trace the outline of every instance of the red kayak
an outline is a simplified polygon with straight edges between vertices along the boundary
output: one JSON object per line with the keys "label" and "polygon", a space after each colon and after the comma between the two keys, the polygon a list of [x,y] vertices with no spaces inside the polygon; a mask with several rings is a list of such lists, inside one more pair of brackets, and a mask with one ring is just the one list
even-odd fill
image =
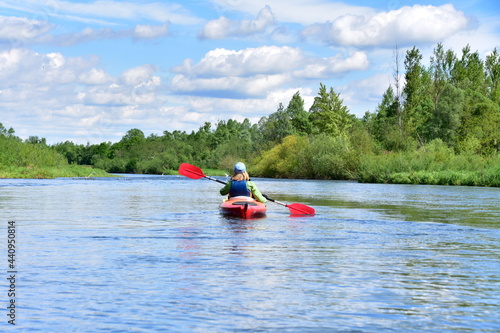
{"label": "red kayak", "polygon": [[249,219],[247,218],[252,218],[265,217],[267,208],[265,204],[257,201],[249,197],[239,196],[228,199],[220,205],[220,209],[221,213],[225,215],[239,217]]}

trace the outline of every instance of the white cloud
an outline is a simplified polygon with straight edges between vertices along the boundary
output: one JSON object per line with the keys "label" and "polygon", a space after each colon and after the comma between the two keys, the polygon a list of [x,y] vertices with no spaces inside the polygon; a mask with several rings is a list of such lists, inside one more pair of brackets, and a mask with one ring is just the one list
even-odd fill
{"label": "white cloud", "polygon": [[246,76],[258,74],[274,74],[289,70],[291,67],[296,66],[304,61],[304,56],[299,48],[271,46],[264,46],[257,48],[250,48],[238,51],[219,48],[208,52],[198,63],[193,65],[191,60],[186,60],[183,65],[173,68],[173,72],[189,74],[201,77],[236,76]]}
{"label": "white cloud", "polygon": [[143,65],[127,70],[121,74],[121,79],[126,85],[133,86],[148,86],[155,85],[157,81],[157,77],[153,75],[157,70],[151,65]]}
{"label": "white cloud", "polygon": [[17,17],[8,17],[0,16],[0,45],[9,48],[32,44],[54,44],[58,45],[69,46],[100,39],[113,39],[130,37],[136,40],[149,40],[167,36],[169,35],[169,23],[159,25],[139,24],[131,29],[126,29],[116,30],[108,28],[95,29],[88,27],[79,32],[74,32],[57,35],[51,35],[47,33],[55,27],[46,21],[34,20]]}
{"label": "white cloud", "polygon": [[74,32],[61,35],[55,35],[49,40],[48,38],[44,41],[65,46],[69,46],[87,42],[95,40],[104,39],[110,39],[118,37],[118,33],[115,31],[109,28],[98,29],[98,30],[88,27],[80,32]]}
{"label": "white cloud", "polygon": [[174,77],[171,83],[173,91],[185,94],[200,95],[214,94],[220,96],[237,98],[265,96],[269,90],[287,87],[296,79],[301,80],[320,79],[336,77],[352,71],[358,71],[367,69],[369,63],[365,52],[355,52],[346,58],[339,55],[327,58],[308,57],[298,48],[270,46],[265,46],[257,48],[249,48],[241,51],[218,49],[208,52],[199,63],[193,64],[192,60],[186,60],[182,66],[174,67],[173,72],[180,73]]}
{"label": "white cloud", "polygon": [[78,58],[65,58],[62,54],[58,53],[41,54],[27,49],[11,49],[6,51],[0,52],[0,68],[2,68],[2,80],[0,80],[0,88],[6,88],[27,89],[29,87],[47,87],[47,85],[54,85],[54,88],[63,89],[59,85],[75,81],[81,73],[91,68],[92,64],[88,59]]}
{"label": "white cloud", "polygon": [[444,46],[453,50],[456,54],[460,55],[462,54],[462,50],[466,45],[470,45],[472,51],[477,50],[484,60],[488,54],[496,47],[500,51],[500,22],[497,15],[491,19],[487,19],[483,18],[480,23],[473,29],[461,31],[447,39]]}
{"label": "white cloud", "polygon": [[74,2],[60,1],[59,11],[63,13],[74,14],[81,16],[99,17],[115,19],[135,20],[146,19],[161,22],[171,21],[177,24],[194,24],[200,22],[197,18],[188,13],[182,6],[174,3],[150,2],[113,1],[107,0],[101,0],[90,2]]}
{"label": "white cloud", "polygon": [[[87,133],[101,132],[96,140],[116,131],[123,126],[127,127],[123,132],[131,128],[128,124],[135,122],[142,122],[142,118],[151,116],[165,102],[160,93],[162,83],[160,77],[156,75],[156,67],[149,65],[138,66],[125,71],[120,75],[114,76],[97,67],[97,60],[92,58],[67,57],[59,53],[42,54],[26,49],[12,49],[0,52],[0,65],[3,77],[0,81],[0,109],[12,111],[2,113],[2,122],[16,129],[18,135],[39,135],[48,136],[50,142],[69,139],[65,137],[59,139],[61,130],[73,133],[79,130],[87,129]],[[74,142],[82,142],[81,138]],[[91,138],[85,137],[84,141]],[[43,127],[43,133],[39,132]]]}
{"label": "white cloud", "polygon": [[256,12],[265,6],[270,5],[272,10],[275,14],[276,20],[280,22],[293,23],[297,23],[305,25],[310,25],[319,22],[333,21],[337,18],[354,13],[365,16],[374,14],[374,9],[367,7],[350,5],[342,2],[334,2],[327,0],[276,0],[271,2],[267,0],[211,0],[226,10],[235,10],[251,14]]}
{"label": "white cloud", "polygon": [[[206,121],[214,123],[220,120],[234,119],[242,122],[247,117],[252,123],[257,123],[261,117],[266,116],[275,111],[280,103],[287,105],[293,96],[298,90],[305,102],[306,110],[312,105],[315,92],[310,89],[304,88],[296,87],[287,89],[277,89],[269,91],[263,97],[257,98],[238,99],[191,96],[182,101],[185,106],[174,108],[168,111],[168,115],[178,120],[185,120],[193,123],[190,129],[196,129]],[[177,129],[185,129],[186,124],[178,124]]]}
{"label": "white cloud", "polygon": [[31,41],[43,35],[51,29],[52,25],[44,21],[32,20],[25,18],[0,16],[0,41],[7,42],[14,44]]}
{"label": "white cloud", "polygon": [[177,75],[172,81],[173,90],[180,93],[196,95],[209,95],[223,97],[246,98],[252,96],[256,97],[261,96],[271,89],[275,89],[280,86],[286,83],[289,78],[287,75],[256,75],[248,78],[236,77],[202,78],[191,79],[183,75]]}
{"label": "white cloud", "polygon": [[102,85],[110,82],[113,81],[113,77],[105,72],[101,69],[92,68],[91,70],[83,73],[79,75],[79,81],[84,84],[95,85]]}
{"label": "white cloud", "polygon": [[221,39],[229,37],[242,37],[265,32],[267,28],[273,26],[275,23],[273,14],[269,6],[266,6],[260,10],[255,20],[231,20],[223,16],[218,19],[207,22],[202,30],[199,34],[199,38],[204,39]]}
{"label": "white cloud", "polygon": [[453,5],[447,4],[439,7],[415,5],[411,7],[406,6],[399,9],[377,14],[369,17],[360,15],[347,15],[330,22],[316,24],[305,28],[302,33],[305,39],[317,38],[330,45],[359,46],[379,46],[394,47],[394,45],[406,45],[418,43],[436,43],[461,31],[467,29],[469,21],[463,12],[456,10]]}
{"label": "white cloud", "polygon": [[145,25],[137,25],[133,31],[134,32],[133,36],[137,39],[154,39],[159,37],[163,37],[168,35],[168,26],[169,28],[168,22],[164,24],[159,26]]}
{"label": "white cloud", "polygon": [[65,46],[70,46],[96,40],[125,38],[129,37],[135,40],[149,40],[158,38],[168,36],[169,32],[168,27],[168,23],[161,25],[137,25],[132,29],[115,30],[110,28],[92,29],[94,28],[87,27],[80,32],[75,32],[59,35],[53,35],[40,40],[40,42]]}
{"label": "white cloud", "polygon": [[369,65],[369,61],[367,56],[364,52],[356,51],[351,54],[350,57],[344,59],[340,55],[328,58],[324,58],[311,61],[304,67],[294,72],[294,77],[315,79],[328,78],[350,72],[355,71],[360,71],[368,69]]}
{"label": "white cloud", "polygon": [[219,19],[210,21],[211,22],[206,23],[203,29],[199,34],[199,38],[204,39],[222,39],[226,37],[230,32],[231,27],[233,23],[225,17],[220,17]]}
{"label": "white cloud", "polygon": [[[67,20],[91,23],[108,24],[114,25],[116,20],[129,20],[133,21],[144,20],[149,20],[159,22],[170,22],[182,25],[189,25],[201,23],[201,20],[192,14],[181,5],[173,3],[167,3],[155,1],[123,1],[101,0],[86,2],[54,1],[11,0],[9,1],[0,1],[0,6],[26,12],[45,19],[52,17],[62,18]],[[99,19],[112,20],[107,22]]]}
{"label": "white cloud", "polygon": [[337,92],[340,93],[345,105],[349,108],[352,113],[359,117],[362,117],[366,111],[374,112],[377,105],[382,101],[382,97],[388,87],[394,83],[392,76],[388,73],[379,73],[363,79],[351,81],[346,85],[337,89]]}
{"label": "white cloud", "polygon": [[[161,79],[155,75],[156,69],[150,65],[143,65],[128,70],[122,73],[119,77],[115,78],[105,75],[105,80],[94,86],[90,87],[84,92],[78,93],[78,100],[82,103],[92,105],[115,106],[119,105],[126,106],[150,106],[159,105],[158,90],[161,85]],[[95,70],[91,70],[91,73],[95,73]]]}

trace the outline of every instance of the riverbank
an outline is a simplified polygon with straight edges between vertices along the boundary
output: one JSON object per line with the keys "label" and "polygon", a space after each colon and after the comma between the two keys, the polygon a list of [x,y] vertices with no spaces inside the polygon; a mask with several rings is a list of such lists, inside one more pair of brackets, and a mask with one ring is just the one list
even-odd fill
{"label": "riverbank", "polygon": [[12,166],[10,167],[0,166],[0,179],[4,178],[33,179],[50,179],[64,177],[114,177],[114,176],[100,169],[97,169],[89,166],[69,165],[60,165],[58,166],[30,166],[26,167]]}
{"label": "riverbank", "polygon": [[361,160],[357,181],[363,183],[419,184],[432,185],[481,186],[490,187],[500,187],[500,156],[458,155],[452,154],[451,149],[442,147],[438,149],[430,149],[411,152],[401,152],[367,156]]}
{"label": "riverbank", "polygon": [[405,172],[396,172],[387,174],[369,175],[364,176],[357,181],[361,183],[376,183],[399,184],[430,185],[442,185],[467,186],[500,187],[500,166],[497,170],[475,171],[453,171],[449,170],[443,171],[427,171]]}
{"label": "riverbank", "polygon": [[24,142],[13,136],[8,136],[0,134],[0,178],[37,179],[50,179],[62,177],[112,177],[105,171],[91,166],[83,165],[69,164],[66,158],[61,154],[43,143],[34,143]]}

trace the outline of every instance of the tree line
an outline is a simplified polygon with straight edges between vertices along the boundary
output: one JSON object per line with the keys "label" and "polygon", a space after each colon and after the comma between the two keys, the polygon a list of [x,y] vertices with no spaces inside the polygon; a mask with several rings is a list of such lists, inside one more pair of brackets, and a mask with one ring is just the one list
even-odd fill
{"label": "tree line", "polygon": [[[78,145],[68,141],[49,146],[66,158],[69,164],[91,165],[112,173],[133,173],[170,174],[184,161],[204,168],[230,170],[235,161],[246,161],[252,175],[270,177],[330,179],[357,179],[361,181],[485,185],[500,186],[499,150],[500,142],[500,56],[496,48],[483,60],[467,46],[462,49],[462,54],[458,55],[438,44],[431,57],[429,66],[423,66],[421,52],[415,47],[401,55],[397,49],[394,53],[394,82],[388,87],[374,112],[368,112],[361,118],[355,117],[344,104],[339,93],[321,83],[312,105],[307,111],[299,92],[295,93],[287,105],[279,104],[276,111],[252,125],[248,119],[241,122],[232,119],[219,121],[215,124],[207,122],[196,131],[164,131],[162,135],[145,135],[139,128],[130,129],[117,143],[106,142],[90,145]],[[40,138],[30,137],[31,144],[47,145]]]}

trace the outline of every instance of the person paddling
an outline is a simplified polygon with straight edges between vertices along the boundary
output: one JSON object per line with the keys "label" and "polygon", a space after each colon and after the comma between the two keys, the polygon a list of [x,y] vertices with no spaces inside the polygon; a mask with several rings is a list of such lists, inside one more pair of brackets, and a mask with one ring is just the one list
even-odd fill
{"label": "person paddling", "polygon": [[234,165],[234,173],[230,180],[220,191],[220,195],[229,195],[230,199],[231,197],[242,196],[251,197],[258,201],[264,203],[268,201],[261,193],[253,181],[251,181],[248,172],[247,174],[245,163],[239,162]]}

